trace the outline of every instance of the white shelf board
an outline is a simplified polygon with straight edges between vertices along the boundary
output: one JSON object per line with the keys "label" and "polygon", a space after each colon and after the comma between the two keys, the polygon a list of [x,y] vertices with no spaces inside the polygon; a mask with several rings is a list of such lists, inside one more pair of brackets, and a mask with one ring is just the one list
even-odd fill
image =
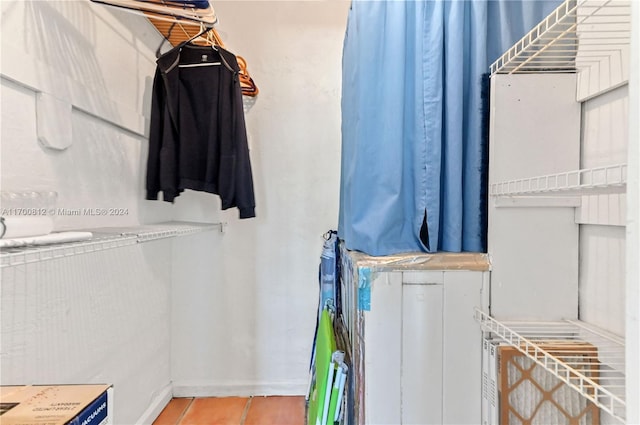
{"label": "white shelf board", "polygon": [[518,179],[494,183],[490,183],[490,196],[516,196],[541,194],[550,195],[588,195],[598,193],[621,193],[626,190],[627,172],[626,163],[613,165],[565,172],[555,174]]}
{"label": "white shelf board", "polygon": [[602,61],[619,54],[620,50],[628,47],[630,43],[631,24],[630,15],[630,1],[618,0],[566,0],[546,18],[516,43],[491,65],[491,75],[498,73],[513,73],[576,72],[580,69],[598,65]]}
{"label": "white shelf board", "polygon": [[222,230],[225,223],[198,223],[174,221],[133,227],[88,229],[93,234],[92,238],[84,241],[38,246],[14,247],[0,249],[0,268],[15,266],[89,253],[133,245],[139,243],[168,238],[188,235],[218,229]]}
{"label": "white shelf board", "polygon": [[552,208],[576,208],[582,206],[582,198],[579,196],[539,196],[504,196],[494,197],[493,204],[496,208],[533,208],[537,207]]}
{"label": "white shelf board", "polygon": [[[621,422],[625,423],[625,344],[623,339],[579,321],[535,322],[499,321],[478,309],[475,309],[475,318],[486,332],[490,332],[503,341],[518,350],[595,404],[599,408],[607,412]],[[540,347],[545,344],[558,342],[567,343],[575,342],[576,346],[581,343],[587,342],[597,348],[597,357],[593,360],[599,365],[595,370],[585,368],[584,356],[577,356],[573,359],[560,359]],[[593,355],[592,349],[584,355]],[[577,352],[572,348],[571,353]]]}

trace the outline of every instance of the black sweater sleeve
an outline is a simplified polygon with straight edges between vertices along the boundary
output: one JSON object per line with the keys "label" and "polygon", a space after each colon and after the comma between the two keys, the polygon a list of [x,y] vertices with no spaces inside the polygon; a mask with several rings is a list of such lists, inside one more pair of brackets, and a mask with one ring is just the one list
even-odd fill
{"label": "black sweater sleeve", "polygon": [[238,76],[239,68],[235,55],[221,49],[221,54],[227,62],[235,71],[228,87],[229,91],[227,95],[223,97],[224,107],[219,107],[223,114],[221,120],[226,123],[222,133],[222,152],[219,179],[221,186],[222,209],[236,206],[239,210],[239,217],[242,219],[255,217],[255,205],[253,181],[247,138],[241,88]]}
{"label": "black sweater sleeve", "polygon": [[153,85],[150,124],[148,160],[147,163],[146,189],[146,199],[151,200],[157,200],[160,189],[160,151],[162,147],[162,135],[164,120],[163,106],[165,103],[165,98],[164,89],[162,85],[162,78],[159,70],[156,70]]}
{"label": "black sweater sleeve", "polygon": [[172,202],[178,194],[177,153],[177,138],[169,110],[167,93],[163,76],[158,68],[154,78],[150,124],[148,161],[147,165],[146,200],[157,200],[159,191],[163,191],[163,201]]}
{"label": "black sweater sleeve", "polygon": [[234,82],[236,86],[235,95],[234,116],[233,120],[234,124],[234,131],[237,142],[236,148],[235,191],[234,195],[241,219],[255,217],[255,205],[253,181],[250,160],[243,105],[241,89],[239,80],[236,75]]}

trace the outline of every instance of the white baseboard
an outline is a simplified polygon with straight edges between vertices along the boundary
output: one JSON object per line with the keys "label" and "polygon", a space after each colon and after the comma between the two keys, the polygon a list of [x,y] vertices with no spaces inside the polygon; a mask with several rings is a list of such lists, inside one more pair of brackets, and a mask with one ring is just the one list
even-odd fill
{"label": "white baseboard", "polygon": [[167,384],[153,399],[147,409],[136,422],[136,424],[147,425],[151,425],[170,401],[173,397],[172,388],[172,384]]}
{"label": "white baseboard", "polygon": [[210,397],[241,396],[243,397],[264,395],[271,396],[279,395],[294,396],[301,396],[306,394],[308,383],[295,381],[278,383],[260,382],[233,382],[223,383],[203,382],[177,381],[173,383],[173,397]]}

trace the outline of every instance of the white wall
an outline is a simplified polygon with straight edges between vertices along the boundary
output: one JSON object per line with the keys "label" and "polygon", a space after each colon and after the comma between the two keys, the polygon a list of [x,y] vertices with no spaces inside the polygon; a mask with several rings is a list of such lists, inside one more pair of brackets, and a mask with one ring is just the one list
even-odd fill
{"label": "white wall", "polygon": [[[66,209],[108,207],[126,209],[128,213],[119,217],[89,216],[55,216],[56,230],[132,225],[171,218],[171,207],[143,200],[143,183],[146,155],[146,122],[155,57],[153,52],[162,39],[144,18],[112,11],[88,1],[2,1],[0,86],[1,124],[1,161],[0,186],[3,191],[58,191],[57,207]],[[115,385],[115,423],[141,423],[154,416],[171,395],[170,338],[171,242],[161,241],[49,261],[1,269],[1,313],[0,384],[75,383],[109,383]],[[61,151],[46,149],[39,143],[36,121],[40,91],[56,98],[63,107],[49,112],[56,123],[67,125],[72,133],[62,138],[71,146]]]}
{"label": "white wall", "polygon": [[[173,312],[174,330],[172,366],[175,392],[180,395],[231,394],[301,394],[306,390],[308,365],[314,328],[317,299],[317,273],[323,233],[337,226],[338,195],[339,191],[341,54],[349,2],[215,1],[215,8],[220,20],[217,27],[227,48],[247,60],[249,71],[261,91],[246,116],[257,203],[255,219],[239,221],[234,210],[219,213],[217,217],[228,223],[226,234],[217,237],[218,242],[199,240],[197,257],[187,258],[187,243],[175,253],[174,274],[192,271],[182,284],[174,284]],[[196,205],[202,197],[194,197],[190,207],[180,208],[180,217],[197,217],[204,210]]]}
{"label": "white wall", "polygon": [[[155,67],[154,51],[161,39],[155,30],[141,17],[119,12],[85,1],[2,1],[2,8],[2,176],[2,191],[53,190],[58,192],[58,208],[104,207],[127,208],[128,214],[118,217],[56,217],[57,230],[118,225],[132,225],[148,219],[166,219],[172,215],[168,206],[141,200],[146,158],[146,135],[152,77]],[[58,122],[71,122],[71,147],[61,151],[43,148],[39,142],[36,121],[37,93],[50,95],[73,108],[68,115],[59,110],[50,112]]]}
{"label": "white wall", "polygon": [[[6,268],[2,270],[2,383],[71,382],[107,382],[116,384],[116,423],[138,423],[153,417],[173,388],[176,395],[221,394],[302,394],[306,387],[317,300],[317,272],[323,232],[336,227],[339,189],[341,54],[349,2],[216,2],[220,32],[228,49],[245,57],[261,93],[246,115],[256,192],[257,218],[239,221],[237,210],[221,212],[215,195],[187,192],[173,205],[143,200],[148,115],[156,49],[162,39],[143,18],[83,0],[54,2],[2,1],[1,127],[1,189],[7,191],[58,191],[58,208],[128,208],[128,214],[120,217],[56,216],[56,230],[121,226],[174,219],[228,222],[225,233],[208,232],[199,235],[32,265]],[[68,124],[72,134],[62,141],[72,143],[66,150],[56,151],[41,147],[36,120],[39,91],[54,97],[65,107],[55,112],[57,122]],[[88,310],[85,304],[94,302],[99,295],[101,310]],[[43,286],[60,295],[52,301]],[[64,359],[53,367],[49,359]],[[53,347],[45,356],[41,346]],[[108,344],[99,345],[105,334]],[[48,344],[60,340],[67,344]]]}
{"label": "white wall", "polygon": [[625,228],[618,226],[604,226],[582,225],[580,231],[580,274],[579,297],[580,319],[600,327],[621,336],[625,335],[625,312],[623,307],[625,303]]}
{"label": "white wall", "polygon": [[2,303],[0,332],[2,336],[0,369],[1,385],[46,384],[108,383],[114,386],[115,424],[142,423],[140,419],[151,406],[158,404],[162,407],[170,395],[170,301],[171,253],[169,241],[161,241],[37,263],[3,268],[1,290]]}
{"label": "white wall", "polygon": [[[621,336],[625,335],[625,312],[623,308],[625,297],[625,250],[626,194],[618,193],[582,196],[582,205],[576,212],[576,220],[580,225],[580,318]],[[581,168],[589,168],[626,163],[629,138],[629,89],[626,85],[584,101],[582,108]]]}

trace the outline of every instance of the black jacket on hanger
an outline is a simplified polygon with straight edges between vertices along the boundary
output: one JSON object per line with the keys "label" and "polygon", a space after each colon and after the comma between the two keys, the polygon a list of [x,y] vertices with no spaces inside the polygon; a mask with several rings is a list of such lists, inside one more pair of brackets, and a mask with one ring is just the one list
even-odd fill
{"label": "black jacket on hanger", "polygon": [[240,218],[256,217],[252,175],[248,148],[241,89],[238,74],[239,68],[235,55],[219,47],[201,46],[187,44],[175,48],[158,58],[153,88],[146,189],[148,200],[158,200],[158,192],[163,191],[163,200],[171,202],[186,188],[220,195],[223,210],[234,207],[239,208]]}

